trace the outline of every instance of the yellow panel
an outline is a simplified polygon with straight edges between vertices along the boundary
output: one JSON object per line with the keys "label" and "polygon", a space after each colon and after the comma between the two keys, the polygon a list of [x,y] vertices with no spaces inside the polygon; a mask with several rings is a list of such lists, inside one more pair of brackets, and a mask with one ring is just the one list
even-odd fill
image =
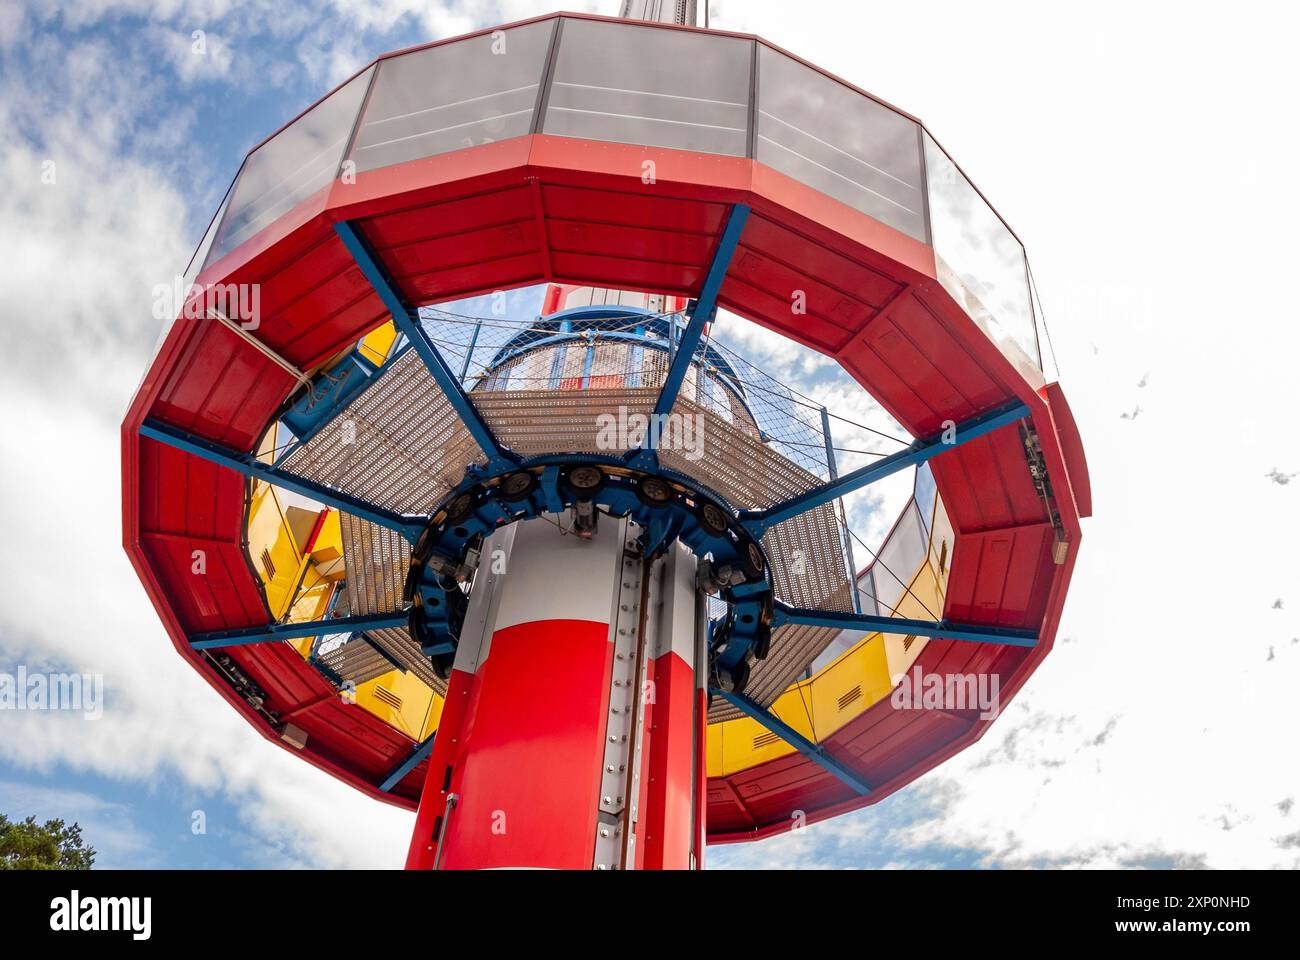
{"label": "yellow panel", "polygon": [[328,612],[330,602],[333,596],[336,584],[333,580],[322,578],[315,564],[311,563],[307,567],[303,575],[299,593],[287,620],[294,623],[323,619]]}
{"label": "yellow panel", "polygon": [[415,740],[421,740],[435,729],[441,714],[442,698],[413,674],[396,669],[357,686],[355,694],[355,703],[381,720]]}
{"label": "yellow panel", "polygon": [[314,562],[318,564],[326,564],[342,558],[342,541],[340,519],[337,510],[330,510],[317,536],[313,549],[312,557]]}
{"label": "yellow panel", "polygon": [[706,761],[708,777],[719,777],[723,775],[724,753],[723,736],[725,724],[711,724],[706,727]]}
{"label": "yellow panel", "polygon": [[385,362],[396,338],[396,330],[393,322],[389,321],[366,336],[360,346],[360,351],[366,359],[378,366]]}
{"label": "yellow panel", "polygon": [[279,620],[286,611],[301,577],[305,559],[300,552],[274,489],[269,485],[255,480],[249,514],[248,531],[249,552],[255,569],[263,584],[273,618]]}

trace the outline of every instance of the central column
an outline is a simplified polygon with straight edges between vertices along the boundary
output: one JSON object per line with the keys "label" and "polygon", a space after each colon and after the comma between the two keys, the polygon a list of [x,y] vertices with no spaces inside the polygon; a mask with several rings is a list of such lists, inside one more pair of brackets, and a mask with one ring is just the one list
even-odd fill
{"label": "central column", "polygon": [[703,680],[702,659],[704,598],[695,586],[695,558],[678,543],[650,562],[640,552],[641,529],[629,520],[600,515],[590,535],[575,533],[570,512],[520,522],[501,529],[484,542],[429,764],[407,865],[415,869],[511,868],[605,869],[686,868],[700,864],[703,806],[701,801]]}

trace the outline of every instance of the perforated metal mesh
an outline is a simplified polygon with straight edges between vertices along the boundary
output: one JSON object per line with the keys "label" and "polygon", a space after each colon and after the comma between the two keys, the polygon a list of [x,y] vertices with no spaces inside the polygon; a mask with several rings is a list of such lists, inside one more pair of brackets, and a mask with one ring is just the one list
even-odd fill
{"label": "perforated metal mesh", "polygon": [[656,388],[612,390],[475,390],[470,397],[498,440],[516,452],[528,457],[558,453],[618,454],[629,449],[625,444],[610,445],[600,435],[600,418],[607,415],[618,419],[621,410],[625,416],[651,413],[658,393]]}
{"label": "perforated metal mesh", "polygon": [[346,573],[348,611],[352,616],[394,612],[404,608],[403,593],[411,555],[410,545],[400,534],[349,514],[340,514],[341,530]]}
{"label": "perforated metal mesh", "polygon": [[[607,428],[652,411],[670,364],[670,352],[617,339],[630,322],[617,319],[585,340],[527,346],[489,371],[482,367],[521,335],[539,337],[555,333],[504,319],[475,324],[449,314],[425,318],[424,326],[453,369],[464,369],[469,398],[500,443],[523,457],[570,453],[617,454],[628,450],[628,431]],[[829,478],[819,412],[760,370],[715,342],[688,369],[673,414],[692,418],[693,431],[660,448],[661,463],[722,497],[737,509],[763,509],[808,491]],[[286,469],[396,512],[429,514],[462,478],[466,466],[485,459],[417,354],[408,349],[357,399],[323,431],[286,460]],[[843,548],[843,528],[829,504],[781,523],[763,537],[776,597],[795,606],[842,611],[853,610]],[[399,610],[411,551],[402,536],[346,514],[342,519],[350,605],[354,615]],[[747,693],[766,706],[796,680],[839,631],[825,628],[783,627],[774,632],[770,657],[753,665]],[[441,689],[426,660],[404,629],[370,635],[394,659]],[[727,708],[715,706],[709,717],[716,722]]]}
{"label": "perforated metal mesh", "polygon": [[397,628],[373,631],[368,634],[369,639],[384,650],[390,657],[411,672],[440,695],[446,695],[447,684],[434,673],[429,661],[406,629]]}
{"label": "perforated metal mesh", "polygon": [[[403,599],[405,581],[410,565],[411,547],[400,534],[348,514],[340,514],[341,531],[348,588],[347,596],[348,614],[359,615],[395,612],[409,607]],[[361,638],[355,638],[336,651],[321,657],[323,661],[343,677],[359,683],[365,682],[334,666],[327,657],[356,657],[355,666],[347,659],[347,668],[367,673],[365,680],[391,670],[394,662],[413,673],[440,694],[445,693],[446,684],[433,673],[429,660],[404,627],[369,631],[366,635],[370,643],[387,655],[387,659],[372,649],[374,656],[384,659],[384,668],[377,673],[368,672],[379,666],[372,658],[367,660],[362,647],[351,653]]]}
{"label": "perforated metal mesh", "polygon": [[466,465],[486,459],[416,352],[408,349],[376,381],[308,443],[291,453],[282,465],[290,472],[329,486],[383,508],[401,513],[428,514],[463,477]]}
{"label": "perforated metal mesh", "polygon": [[360,685],[393,670],[393,664],[372,644],[363,636],[354,636],[345,642],[332,647],[318,656],[318,661],[324,666],[344,680]]}

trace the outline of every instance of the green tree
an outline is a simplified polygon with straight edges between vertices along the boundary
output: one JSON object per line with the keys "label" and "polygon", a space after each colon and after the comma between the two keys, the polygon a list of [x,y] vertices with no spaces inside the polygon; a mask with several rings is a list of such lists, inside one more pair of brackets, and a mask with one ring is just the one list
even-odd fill
{"label": "green tree", "polygon": [[33,815],[20,822],[12,822],[4,815],[0,813],[0,869],[27,870],[86,870],[92,867],[96,854],[95,850],[84,845],[80,827],[76,822],[68,827],[62,819],[48,820],[41,826]]}

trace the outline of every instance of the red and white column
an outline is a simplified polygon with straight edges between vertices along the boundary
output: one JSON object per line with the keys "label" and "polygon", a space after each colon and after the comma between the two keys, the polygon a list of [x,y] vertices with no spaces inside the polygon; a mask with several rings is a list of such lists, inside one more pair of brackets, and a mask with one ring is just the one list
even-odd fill
{"label": "red and white column", "polygon": [[493,534],[484,544],[429,766],[407,864],[413,870],[505,867],[577,869],[688,868],[702,863],[703,778],[702,659],[705,598],[695,587],[695,558],[678,543],[650,565],[637,553],[638,526],[602,515],[590,540],[568,532],[572,519],[567,515],[518,522]]}

